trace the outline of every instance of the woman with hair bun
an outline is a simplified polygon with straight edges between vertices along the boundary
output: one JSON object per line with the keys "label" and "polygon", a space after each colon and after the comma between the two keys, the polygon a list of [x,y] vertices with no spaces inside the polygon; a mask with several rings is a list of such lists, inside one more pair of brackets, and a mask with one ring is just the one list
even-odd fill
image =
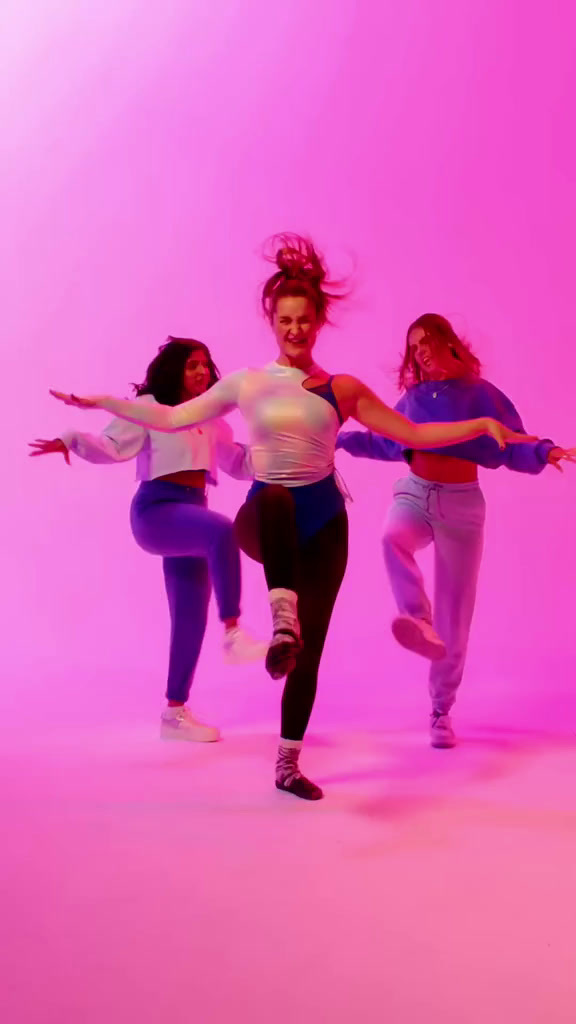
{"label": "woman with hair bun", "polygon": [[279,235],[269,241],[269,258],[277,267],[263,287],[261,306],[274,334],[278,351],[274,361],[260,369],[248,368],[225,377],[206,393],[177,407],[147,406],[106,396],[83,398],[52,391],[57,399],[82,408],[102,408],[128,420],[168,432],[183,430],[239,408],[249,427],[249,449],[254,481],[236,520],[239,543],[246,553],[263,564],[272,614],[272,637],[265,664],[272,678],[286,678],[282,700],[281,733],[274,780],[277,788],[307,800],[319,800],[323,791],[299,772],[299,753],[314,703],[319,665],[333,609],[347,564],[348,528],[345,500],[336,480],[334,466],[335,443],[341,425],[351,416],[370,430],[415,449],[442,446],[488,434],[503,448],[506,443],[526,441],[526,437],[487,417],[458,423],[415,424],[383,403],[365,384],[350,375],[330,375],[315,362],[313,352],[319,331],[328,322],[333,305],[342,295],[342,288],[329,281],[325,265],[311,241],[296,235]]}

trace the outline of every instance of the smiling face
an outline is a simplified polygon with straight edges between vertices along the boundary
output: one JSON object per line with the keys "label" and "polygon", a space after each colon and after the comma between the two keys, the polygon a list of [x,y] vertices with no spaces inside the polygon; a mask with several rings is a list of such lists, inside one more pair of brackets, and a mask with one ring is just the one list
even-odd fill
{"label": "smiling face", "polygon": [[206,391],[210,382],[210,370],[208,358],[202,349],[194,349],[190,354],[186,362],[183,375],[182,388],[185,401],[186,400],[196,397]]}
{"label": "smiling face", "polygon": [[415,327],[408,334],[408,350],[413,361],[420,369],[423,379],[443,379],[453,375],[458,365],[448,346],[432,333],[421,327]]}
{"label": "smiling face", "polygon": [[480,361],[467,341],[456,333],[451,323],[442,315],[435,313],[424,313],[408,326],[404,354],[398,372],[398,383],[401,390],[407,390],[425,380],[449,380],[467,377],[480,377],[482,368]]}
{"label": "smiling face", "polygon": [[308,366],[312,361],[312,351],[316,341],[318,330],[318,326],[315,308],[310,299],[304,296],[285,296],[278,299],[272,319],[272,325],[280,353],[280,362],[287,365],[300,366]]}

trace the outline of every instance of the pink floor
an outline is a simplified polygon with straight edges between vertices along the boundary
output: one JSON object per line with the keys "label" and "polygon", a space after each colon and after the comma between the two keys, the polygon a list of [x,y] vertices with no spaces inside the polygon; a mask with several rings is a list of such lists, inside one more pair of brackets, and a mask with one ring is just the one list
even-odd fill
{"label": "pink floor", "polygon": [[59,707],[45,691],[24,715],[5,700],[3,733],[3,918],[5,977],[3,1020],[12,1024],[86,1022],[272,1022],[279,1024],[442,1021],[457,1024],[572,1024],[576,1014],[576,967],[574,934],[576,821],[574,787],[576,752],[573,724],[562,720],[570,681],[559,673],[552,687],[554,701],[526,697],[512,678],[491,680],[489,705],[472,682],[459,719],[462,746],[452,752],[431,751],[413,701],[393,701],[389,690],[351,721],[349,704],[318,715],[305,756],[306,769],[326,788],[325,802],[311,806],[276,793],[270,784],[276,725],[245,714],[244,696],[264,694],[264,683],[249,671],[241,681],[242,699],[230,674],[202,689],[202,705],[214,704],[227,730],[225,742],[212,747],[160,743],[151,691],[141,710],[98,704],[98,678],[71,679],[94,689],[94,714],[90,722],[61,691]]}

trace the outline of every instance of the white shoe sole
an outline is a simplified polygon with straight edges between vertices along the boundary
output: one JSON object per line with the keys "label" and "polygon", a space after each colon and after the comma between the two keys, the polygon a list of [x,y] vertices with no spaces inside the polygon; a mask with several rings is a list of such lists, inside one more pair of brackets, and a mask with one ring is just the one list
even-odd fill
{"label": "white shoe sole", "polygon": [[202,743],[213,743],[220,741],[220,733],[217,729],[209,730],[180,729],[167,726],[162,723],[160,729],[160,733],[161,739],[169,741],[180,741]]}
{"label": "white shoe sole", "polygon": [[431,746],[436,749],[453,749],[457,745],[457,741],[455,736],[450,738],[437,738],[431,733]]}
{"label": "white shoe sole", "polygon": [[224,651],[224,659],[225,663],[232,666],[252,663],[265,660],[268,647],[264,644],[261,644],[247,652],[237,653]]}
{"label": "white shoe sole", "polygon": [[441,660],[446,656],[446,647],[441,641],[434,642],[426,638],[423,633],[418,621],[408,616],[399,616],[392,622],[392,632],[397,642],[406,649],[432,661]]}

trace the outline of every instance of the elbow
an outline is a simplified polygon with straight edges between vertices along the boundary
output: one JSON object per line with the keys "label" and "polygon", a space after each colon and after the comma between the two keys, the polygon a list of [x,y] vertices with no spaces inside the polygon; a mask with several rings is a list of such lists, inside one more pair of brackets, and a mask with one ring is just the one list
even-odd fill
{"label": "elbow", "polygon": [[172,409],[170,408],[163,412],[162,418],[157,424],[155,428],[161,432],[170,433],[187,429],[186,425],[181,423],[178,418],[176,408]]}
{"label": "elbow", "polygon": [[110,463],[118,463],[126,461],[127,457],[114,438],[111,438],[104,435],[102,443],[101,453],[102,461]]}

